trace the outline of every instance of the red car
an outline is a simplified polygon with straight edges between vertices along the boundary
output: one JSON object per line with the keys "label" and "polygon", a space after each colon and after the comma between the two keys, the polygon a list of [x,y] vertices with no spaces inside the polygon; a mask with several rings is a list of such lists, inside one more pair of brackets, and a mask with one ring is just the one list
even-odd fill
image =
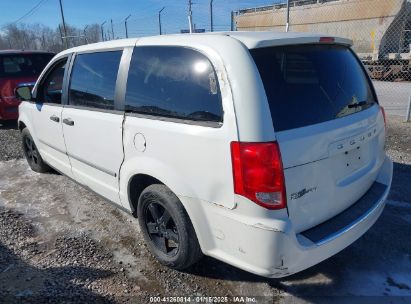
{"label": "red car", "polygon": [[15,95],[15,88],[22,83],[34,83],[48,62],[53,58],[54,54],[48,52],[36,51],[3,50],[5,51],[0,51],[0,120],[12,120],[18,118],[18,107],[20,102]]}

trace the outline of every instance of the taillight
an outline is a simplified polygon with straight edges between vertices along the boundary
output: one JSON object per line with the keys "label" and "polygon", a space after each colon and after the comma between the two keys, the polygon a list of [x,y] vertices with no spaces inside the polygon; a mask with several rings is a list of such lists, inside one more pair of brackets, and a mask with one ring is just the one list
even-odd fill
{"label": "taillight", "polygon": [[269,209],[281,209],[286,207],[286,199],[284,175],[280,151],[277,142],[258,143],[236,142],[231,142],[231,148],[232,164],[233,168],[234,192],[249,199],[257,204]]}
{"label": "taillight", "polygon": [[333,43],[335,42],[335,38],[333,37],[320,37],[319,42],[324,43]]}
{"label": "taillight", "polygon": [[381,106],[380,105],[381,112],[384,120],[385,127],[386,129],[386,116],[385,109]]}

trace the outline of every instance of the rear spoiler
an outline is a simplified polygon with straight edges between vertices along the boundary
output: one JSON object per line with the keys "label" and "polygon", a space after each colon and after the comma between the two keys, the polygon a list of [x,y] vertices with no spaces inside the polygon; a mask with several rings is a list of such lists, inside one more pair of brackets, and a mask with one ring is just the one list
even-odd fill
{"label": "rear spoiler", "polygon": [[339,37],[325,36],[318,36],[314,37],[306,37],[286,38],[282,39],[264,40],[260,41],[256,43],[251,47],[248,48],[260,48],[278,46],[290,45],[309,44],[335,44],[344,45],[349,47],[353,45],[353,41],[349,39]]}

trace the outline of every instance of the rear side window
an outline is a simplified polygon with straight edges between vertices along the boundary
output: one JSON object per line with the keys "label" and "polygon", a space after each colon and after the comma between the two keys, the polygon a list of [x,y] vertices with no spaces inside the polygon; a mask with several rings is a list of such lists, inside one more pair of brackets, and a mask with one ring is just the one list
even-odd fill
{"label": "rear side window", "polygon": [[111,110],[114,109],[114,101],[116,82],[122,51],[111,51],[109,52],[104,52],[81,54],[77,55],[72,69],[69,93],[69,104],[72,105]]}
{"label": "rear side window", "polygon": [[302,127],[327,121],[342,117],[367,109],[375,103],[375,98],[364,70],[349,48],[336,45],[296,45],[292,46],[275,47],[256,49],[250,51],[260,73],[267,96],[275,130],[280,131]]}
{"label": "rear side window", "polygon": [[42,71],[47,64],[52,58],[54,56],[51,54],[17,54],[15,55],[0,55],[0,78],[26,77],[34,77],[39,76]]}
{"label": "rear side window", "polygon": [[223,116],[221,97],[216,74],[211,62],[203,54],[191,49],[180,47],[138,47],[134,49],[128,77],[125,110],[130,112],[188,120],[199,121],[222,122]]}

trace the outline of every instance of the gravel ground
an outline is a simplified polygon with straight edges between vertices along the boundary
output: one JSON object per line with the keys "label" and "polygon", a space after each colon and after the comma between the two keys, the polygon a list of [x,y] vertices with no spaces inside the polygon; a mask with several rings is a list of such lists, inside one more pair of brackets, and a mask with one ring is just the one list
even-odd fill
{"label": "gravel ground", "polygon": [[411,123],[404,123],[402,117],[396,116],[387,116],[387,127],[386,148],[387,152],[393,161],[398,163],[407,164],[411,164]]}
{"label": "gravel ground", "polygon": [[396,116],[387,116],[387,128],[388,126],[386,141],[386,149],[387,153],[394,162],[394,169],[393,184],[389,198],[396,201],[409,202],[411,203],[411,123],[404,123],[402,117]]}
{"label": "gravel ground", "polygon": [[379,102],[384,108],[388,115],[396,115],[401,116],[405,118],[407,108],[411,92],[411,82],[398,82],[380,81],[374,80],[373,84],[376,91]]}
{"label": "gravel ground", "polygon": [[23,157],[23,153],[21,147],[20,131],[16,129],[16,122],[12,121],[12,122],[0,122],[0,161],[5,161],[19,158]]}
{"label": "gravel ground", "polygon": [[290,303],[329,301],[328,296],[337,296],[348,301],[350,296],[379,296],[369,303],[389,301],[407,303],[411,302],[411,240],[408,232],[411,221],[411,124],[404,124],[401,117],[388,116],[387,151],[394,161],[394,177],[393,186],[386,209],[378,222],[365,236],[337,255],[303,272],[284,279],[270,280],[252,275],[210,258],[204,258],[201,262],[185,272],[173,271],[157,263],[150,254],[142,240],[136,220],[63,176],[56,174],[38,174],[31,171],[21,157],[19,132],[8,126],[0,128],[0,302],[37,303],[55,303],[63,301],[69,303],[99,302],[104,303],[148,303],[151,296],[263,296],[256,302],[265,303],[279,302]]}

